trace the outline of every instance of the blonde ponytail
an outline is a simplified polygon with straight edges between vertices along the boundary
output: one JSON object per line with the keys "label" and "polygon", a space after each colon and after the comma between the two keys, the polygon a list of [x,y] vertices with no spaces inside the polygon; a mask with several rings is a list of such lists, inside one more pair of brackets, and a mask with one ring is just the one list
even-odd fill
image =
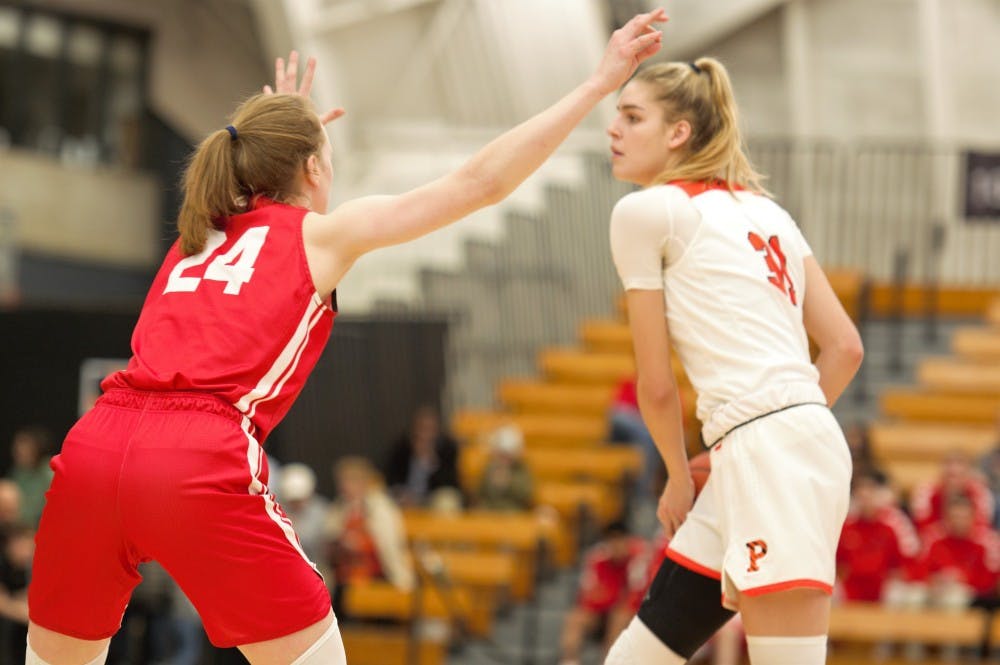
{"label": "blonde ponytail", "polygon": [[263,195],[278,201],[284,201],[294,196],[298,178],[309,156],[320,153],[326,137],[310,100],[299,95],[281,94],[258,94],[243,102],[235,113],[230,128],[217,130],[204,139],[194,152],[186,168],[182,182],[184,197],[178,216],[181,252],[186,255],[196,254],[204,249],[209,230],[222,226],[227,217],[245,211],[253,195]]}
{"label": "blonde ponytail", "polygon": [[234,171],[233,146],[234,140],[226,129],[221,129],[214,132],[204,139],[194,153],[185,171],[183,181],[184,199],[180,209],[177,223],[181,238],[181,252],[186,255],[196,254],[204,248],[209,230],[216,226],[217,220],[239,212],[238,202],[241,197],[240,186]]}
{"label": "blonde ponytail", "polygon": [[739,126],[738,110],[728,73],[722,63],[712,57],[702,57],[691,63],[672,62],[655,65],[641,70],[634,79],[650,86],[655,99],[663,104],[666,119],[672,122],[685,118],[691,125],[691,135],[687,143],[687,154],[679,163],[668,168],[657,177],[656,182],[722,180],[731,187],[737,186],[765,195],[770,195],[762,184],[763,176],[754,169],[746,153]]}

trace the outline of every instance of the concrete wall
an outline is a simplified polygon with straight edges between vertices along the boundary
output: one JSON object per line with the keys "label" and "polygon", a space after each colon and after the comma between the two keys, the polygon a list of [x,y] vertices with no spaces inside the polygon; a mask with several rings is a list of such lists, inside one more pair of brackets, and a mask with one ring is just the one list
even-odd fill
{"label": "concrete wall", "polygon": [[161,258],[159,240],[162,228],[157,217],[158,184],[148,176],[114,170],[66,166],[51,158],[28,152],[12,150],[0,152],[0,203],[13,214],[16,226],[15,239],[18,247],[27,252],[122,267],[145,268],[156,265]]}

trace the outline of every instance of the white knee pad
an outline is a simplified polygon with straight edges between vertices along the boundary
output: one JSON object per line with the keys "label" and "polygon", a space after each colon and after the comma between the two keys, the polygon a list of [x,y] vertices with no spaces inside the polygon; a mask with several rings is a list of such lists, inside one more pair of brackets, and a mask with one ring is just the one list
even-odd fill
{"label": "white knee pad", "polygon": [[649,663],[655,663],[659,665],[683,665],[687,660],[677,654],[661,642],[638,617],[634,617],[628,626],[620,634],[611,648],[605,661],[605,665],[645,665]]}
{"label": "white knee pad", "polygon": [[330,626],[312,645],[290,665],[346,665],[346,655],[336,618],[334,618]]}
{"label": "white knee pad", "polygon": [[[33,650],[29,641],[26,647],[25,665],[51,665],[39,657]],[[94,659],[82,665],[104,665],[108,655],[109,650],[109,646],[106,646],[104,650]]]}
{"label": "white knee pad", "polygon": [[826,662],[827,640],[826,634],[816,636],[796,637],[747,636],[747,642],[751,665],[822,665]]}

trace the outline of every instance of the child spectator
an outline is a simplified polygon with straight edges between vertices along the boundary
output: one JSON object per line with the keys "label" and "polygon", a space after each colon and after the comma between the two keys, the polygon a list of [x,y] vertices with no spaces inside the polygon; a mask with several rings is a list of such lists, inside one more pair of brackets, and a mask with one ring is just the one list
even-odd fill
{"label": "child spectator", "polygon": [[956,494],[961,494],[967,497],[973,509],[974,521],[977,525],[992,525],[994,508],[993,496],[985,482],[973,468],[968,458],[960,451],[953,451],[947,455],[943,461],[939,478],[915,489],[911,496],[911,514],[922,536],[933,525],[940,523],[943,518],[946,497]]}
{"label": "child spectator", "polygon": [[506,425],[493,432],[489,438],[490,454],[482,475],[478,493],[478,505],[487,510],[516,511],[529,510],[532,504],[533,482],[531,474],[523,459],[523,435],[515,425]]}
{"label": "child spectator", "polygon": [[882,600],[886,585],[890,580],[900,578],[908,566],[919,553],[920,543],[915,530],[909,519],[894,503],[884,474],[874,469],[862,469],[854,473],[851,508],[842,530],[836,557],[839,579],[844,598],[849,601],[877,602]]}
{"label": "child spectator", "polygon": [[431,406],[422,406],[415,411],[409,430],[394,443],[385,470],[386,481],[393,495],[402,507],[425,506],[435,501],[434,494],[443,490],[451,494],[459,494],[457,463],[457,445],[454,439],[442,430],[437,410]]}
{"label": "child spectator", "polygon": [[604,530],[602,540],[588,550],[584,561],[577,604],[566,616],[561,640],[563,665],[579,665],[580,653],[584,639],[590,634],[602,634],[605,652],[636,613],[636,588],[645,589],[649,565],[649,545],[642,539],[631,535],[624,523],[613,523]]}
{"label": "child spectator", "polygon": [[359,457],[345,457],[336,464],[335,473],[338,494],[327,515],[326,532],[329,553],[328,560],[333,572],[334,587],[333,594],[334,609],[339,617],[343,617],[343,595],[348,585],[379,579],[386,580],[401,589],[411,589],[416,581],[408,554],[406,534],[399,509],[381,486],[374,469],[368,461]]}
{"label": "child spectator", "polygon": [[325,531],[329,500],[315,494],[316,476],[312,469],[302,463],[291,463],[283,466],[280,483],[282,505],[286,514],[292,522],[302,548],[309,560],[319,565],[323,562],[326,546]]}

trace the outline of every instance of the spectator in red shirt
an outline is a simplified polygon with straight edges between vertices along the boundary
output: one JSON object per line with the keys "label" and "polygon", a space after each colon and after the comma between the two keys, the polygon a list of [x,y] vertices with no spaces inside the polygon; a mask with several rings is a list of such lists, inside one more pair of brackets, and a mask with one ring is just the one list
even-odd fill
{"label": "spectator in red shirt", "polygon": [[583,641],[590,634],[603,632],[605,652],[631,619],[636,610],[636,591],[640,588],[639,602],[646,586],[650,552],[649,544],[641,538],[631,535],[624,523],[616,522],[606,527],[601,541],[589,549],[584,561],[577,604],[566,617],[561,641],[563,665],[578,665]]}
{"label": "spectator in red shirt", "polygon": [[976,597],[995,596],[1000,578],[1000,537],[990,526],[979,523],[974,504],[965,494],[959,493],[948,496],[946,504],[944,521],[934,529],[928,531],[924,551],[917,569],[917,577],[928,585],[931,602],[942,607],[965,607]]}
{"label": "spectator in red shirt", "polygon": [[849,601],[877,602],[882,600],[886,584],[890,579],[901,577],[906,565],[918,555],[920,544],[915,529],[907,516],[894,504],[884,473],[874,469],[863,469],[855,473],[851,509],[843,527],[836,557],[839,581],[844,598]]}
{"label": "spectator in red shirt", "polygon": [[948,495],[961,494],[968,498],[973,509],[974,521],[977,525],[991,525],[993,516],[994,506],[992,493],[983,478],[976,472],[966,455],[958,451],[952,451],[943,461],[939,478],[915,489],[911,495],[911,514],[922,536],[934,525],[940,523],[943,517],[945,500]]}

